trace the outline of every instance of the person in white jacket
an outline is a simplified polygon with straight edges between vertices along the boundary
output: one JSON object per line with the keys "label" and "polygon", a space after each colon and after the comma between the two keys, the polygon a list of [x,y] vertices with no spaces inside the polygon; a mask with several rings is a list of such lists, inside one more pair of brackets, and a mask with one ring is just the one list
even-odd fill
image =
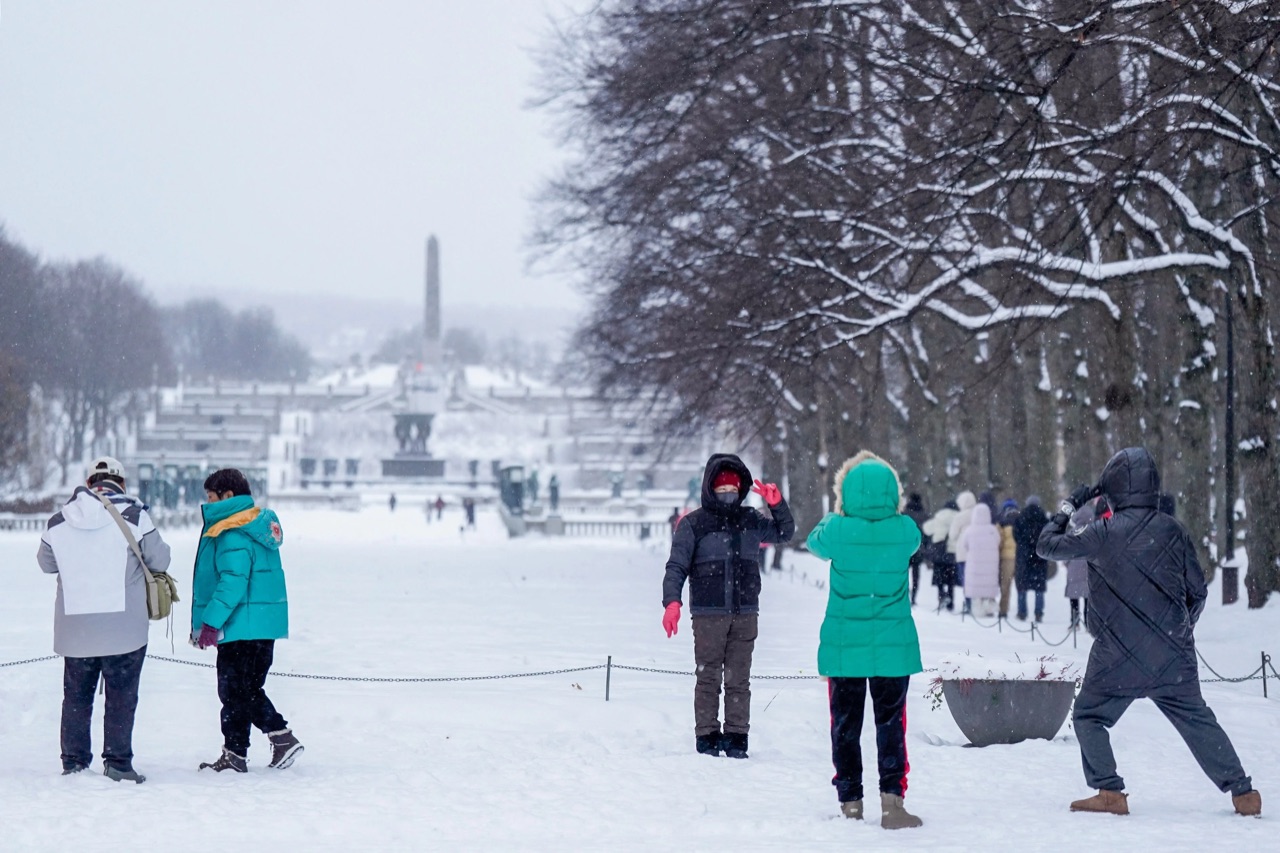
{"label": "person in white jacket", "polygon": [[[971,522],[973,510],[977,502],[976,498],[971,491],[963,491],[956,498],[958,512],[952,520],[948,536],[948,552],[954,555],[956,566],[957,583],[963,588],[965,582],[965,577],[967,557],[967,550],[961,542],[962,535]],[[971,601],[967,596],[963,608],[963,613],[971,613]]]}
{"label": "person in white jacket", "polygon": [[938,604],[936,609],[940,612],[944,607],[950,611],[954,606],[955,566],[954,555],[947,550],[947,542],[951,523],[957,512],[956,504],[950,500],[925,523],[922,532],[928,541],[923,546],[933,571],[933,585],[938,589]]}
{"label": "person in white jacket", "polygon": [[144,571],[111,511],[103,503],[104,496],[120,515],[140,547],[149,568],[157,574],[168,571],[171,549],[162,539],[143,504],[125,493],[124,467],[112,457],[100,457],[91,465],[86,485],[77,488],[66,505],[49,519],[36,558],[43,571],[58,575],[54,625],[54,652],[64,657],[64,692],[61,720],[61,751],[64,776],[86,770],[92,759],[90,730],[95,690],[101,677],[105,684],[103,773],[115,781],[143,782],[145,778],[133,769],[132,737],[141,669],[145,659],[149,628]]}
{"label": "person in white jacket", "polygon": [[964,591],[967,602],[974,601],[978,603],[977,611],[986,618],[995,615],[995,602],[1000,590],[999,577],[1001,541],[999,529],[992,522],[990,508],[984,503],[979,503],[973,508],[971,522],[961,535],[960,545],[966,550],[966,563]]}

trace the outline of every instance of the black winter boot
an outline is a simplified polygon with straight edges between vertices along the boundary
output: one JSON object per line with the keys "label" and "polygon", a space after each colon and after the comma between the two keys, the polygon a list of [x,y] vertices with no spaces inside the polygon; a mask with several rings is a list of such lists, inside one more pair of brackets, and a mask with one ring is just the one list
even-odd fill
{"label": "black winter boot", "polygon": [[236,754],[224,748],[220,757],[213,763],[201,763],[198,770],[210,769],[219,772],[230,770],[240,773],[247,773],[247,758]]}
{"label": "black winter boot", "polygon": [[285,769],[291,766],[298,754],[305,750],[289,729],[267,733],[272,747],[272,760],[267,767],[277,769]]}
{"label": "black winter boot", "polygon": [[745,733],[726,733],[722,736],[721,743],[721,747],[724,751],[726,756],[731,758],[742,759],[748,758],[748,735]]}
{"label": "black winter boot", "polygon": [[705,735],[697,735],[695,742],[697,753],[708,755],[719,757],[720,753],[722,736],[720,732],[715,732]]}

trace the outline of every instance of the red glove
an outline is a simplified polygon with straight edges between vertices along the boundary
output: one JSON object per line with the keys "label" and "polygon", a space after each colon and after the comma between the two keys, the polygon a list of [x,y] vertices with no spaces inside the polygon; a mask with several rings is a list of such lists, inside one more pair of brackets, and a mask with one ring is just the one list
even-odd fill
{"label": "red glove", "polygon": [[662,625],[666,632],[669,638],[678,632],[678,622],[680,617],[681,605],[680,601],[674,601],[667,605],[662,620]]}
{"label": "red glove", "polygon": [[202,626],[196,645],[198,648],[203,649],[211,647],[217,647],[219,630],[206,624]]}
{"label": "red glove", "polygon": [[751,491],[761,496],[767,505],[771,507],[777,506],[782,500],[782,496],[780,490],[776,484],[770,483],[764,483],[757,478]]}

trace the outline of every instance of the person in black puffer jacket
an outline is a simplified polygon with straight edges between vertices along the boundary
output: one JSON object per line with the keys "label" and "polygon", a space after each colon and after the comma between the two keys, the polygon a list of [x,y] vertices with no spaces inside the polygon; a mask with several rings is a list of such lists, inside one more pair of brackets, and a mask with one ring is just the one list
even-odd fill
{"label": "person in black puffer jacket", "polygon": [[[664,626],[669,637],[677,631],[683,587],[688,578],[697,678],[695,689],[695,747],[700,754],[719,755],[721,750],[731,757],[747,758],[750,705],[750,664],[757,633],[761,545],[789,542],[796,528],[790,511],[776,486],[752,480],[749,470],[735,454],[714,454],[707,463],[702,481],[701,506],[677,522],[663,584]],[[771,519],[742,503],[752,490],[768,503]],[[719,709],[722,681],[725,695],[724,734],[720,732]]]}
{"label": "person in black puffer jacket", "polygon": [[1048,569],[1048,561],[1037,553],[1037,540],[1048,518],[1041,506],[1039,496],[1032,495],[1027,498],[1025,508],[1014,523],[1013,531],[1016,547],[1015,585],[1017,592],[1017,619],[1026,620],[1028,616],[1027,592],[1035,592],[1034,615],[1036,623],[1043,620]]}
{"label": "person in black puffer jacket", "polygon": [[[1089,628],[1095,637],[1081,691],[1076,699],[1073,717],[1087,783],[1100,793],[1071,804],[1071,810],[1128,814],[1123,778],[1118,775],[1108,733],[1136,698],[1150,698],[1177,729],[1205,773],[1223,792],[1230,792],[1238,814],[1260,815],[1262,798],[1253,788],[1231,743],[1201,695],[1193,631],[1207,599],[1206,584],[1191,536],[1174,517],[1159,511],[1160,478],[1152,456],[1142,447],[1121,450],[1107,463],[1096,486],[1080,486],[1043,528],[1036,551],[1047,560],[1088,560]],[[1067,531],[1071,513],[1099,494],[1115,514]]]}

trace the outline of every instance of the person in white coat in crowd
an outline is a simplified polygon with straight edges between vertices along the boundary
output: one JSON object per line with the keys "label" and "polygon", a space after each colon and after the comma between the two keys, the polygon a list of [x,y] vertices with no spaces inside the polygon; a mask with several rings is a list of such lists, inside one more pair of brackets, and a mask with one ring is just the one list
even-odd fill
{"label": "person in white coat in crowd", "polygon": [[960,544],[966,554],[964,591],[967,603],[974,601],[978,602],[977,612],[986,617],[995,616],[995,602],[1000,590],[999,582],[1001,539],[999,530],[992,521],[990,508],[984,503],[978,503],[972,510],[971,522],[961,535]]}
{"label": "person in white coat in crowd", "polygon": [[[970,491],[964,491],[959,494],[956,499],[958,510],[956,515],[952,520],[948,536],[947,548],[949,553],[953,554],[955,559],[957,583],[963,588],[965,581],[967,551],[961,541],[962,535],[971,522],[974,508],[977,503],[975,495]],[[971,612],[971,601],[966,595],[963,612],[967,613]]]}
{"label": "person in white coat in crowd", "polygon": [[926,540],[922,547],[932,567],[933,575],[932,581],[938,592],[938,611],[944,609],[953,610],[954,604],[955,569],[954,556],[947,550],[947,543],[951,522],[958,511],[954,501],[948,500],[942,509],[938,510],[925,524],[922,531]]}

